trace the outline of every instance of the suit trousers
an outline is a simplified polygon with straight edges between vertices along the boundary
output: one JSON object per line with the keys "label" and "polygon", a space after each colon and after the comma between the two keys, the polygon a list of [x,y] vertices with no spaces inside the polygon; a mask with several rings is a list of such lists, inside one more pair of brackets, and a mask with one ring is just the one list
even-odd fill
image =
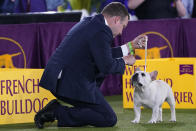
{"label": "suit trousers", "polygon": [[[55,116],[58,122],[58,126],[61,127],[76,127],[89,125],[97,127],[110,127],[115,125],[117,121],[117,117],[115,113],[111,107],[104,98],[104,97],[100,91],[101,90],[97,89],[97,99],[99,100],[99,104],[86,103],[84,102],[78,101],[71,99],[59,96],[56,96],[56,97],[64,102],[72,105],[73,107],[64,106],[60,104],[56,108],[55,112]],[[101,82],[102,84],[103,79],[100,79],[96,82],[100,85]]]}

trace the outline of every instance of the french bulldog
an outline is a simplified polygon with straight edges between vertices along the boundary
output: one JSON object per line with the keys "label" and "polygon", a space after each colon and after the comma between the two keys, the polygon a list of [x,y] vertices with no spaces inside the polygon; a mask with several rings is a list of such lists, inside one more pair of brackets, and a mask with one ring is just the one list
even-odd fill
{"label": "french bulldog", "polygon": [[155,123],[162,122],[162,105],[164,102],[165,101],[170,105],[171,115],[171,122],[175,122],[176,121],[175,106],[175,101],[173,93],[171,87],[165,82],[161,80],[156,80],[156,79],[158,72],[156,71],[154,71],[150,73],[145,72],[140,70],[140,68],[137,68],[134,74],[131,79],[132,86],[136,88],[134,88],[134,93],[133,97],[134,105],[135,119],[131,122],[134,123],[139,123],[140,121],[141,110],[140,107],[142,106],[146,108],[151,108],[152,110],[152,116],[148,123]]}

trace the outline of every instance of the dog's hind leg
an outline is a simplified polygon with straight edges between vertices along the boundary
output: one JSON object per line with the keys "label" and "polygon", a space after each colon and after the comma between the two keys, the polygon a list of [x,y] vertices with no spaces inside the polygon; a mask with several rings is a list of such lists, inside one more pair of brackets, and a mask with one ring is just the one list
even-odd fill
{"label": "dog's hind leg", "polygon": [[170,106],[171,114],[171,120],[169,121],[173,122],[176,122],[176,118],[175,105],[175,100],[172,92],[166,100]]}

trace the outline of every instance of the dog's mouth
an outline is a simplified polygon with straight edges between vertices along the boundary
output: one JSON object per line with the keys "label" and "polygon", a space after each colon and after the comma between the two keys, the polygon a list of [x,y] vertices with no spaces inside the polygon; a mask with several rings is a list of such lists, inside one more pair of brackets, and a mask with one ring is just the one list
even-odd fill
{"label": "dog's mouth", "polygon": [[133,86],[138,87],[142,87],[144,85],[138,81],[133,81]]}

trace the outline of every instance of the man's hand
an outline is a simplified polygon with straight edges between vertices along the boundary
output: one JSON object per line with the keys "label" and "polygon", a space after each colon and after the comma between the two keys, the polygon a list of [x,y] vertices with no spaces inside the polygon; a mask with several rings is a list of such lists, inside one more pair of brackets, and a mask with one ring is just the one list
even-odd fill
{"label": "man's hand", "polygon": [[125,63],[125,64],[129,65],[133,65],[134,64],[136,60],[134,56],[132,55],[127,55],[129,56],[124,56],[123,59]]}
{"label": "man's hand", "polygon": [[[146,44],[147,44],[148,38],[146,35],[141,35],[137,36],[132,42],[131,40],[132,46],[134,49],[140,49],[145,48]],[[128,44],[127,45],[128,47]]]}

